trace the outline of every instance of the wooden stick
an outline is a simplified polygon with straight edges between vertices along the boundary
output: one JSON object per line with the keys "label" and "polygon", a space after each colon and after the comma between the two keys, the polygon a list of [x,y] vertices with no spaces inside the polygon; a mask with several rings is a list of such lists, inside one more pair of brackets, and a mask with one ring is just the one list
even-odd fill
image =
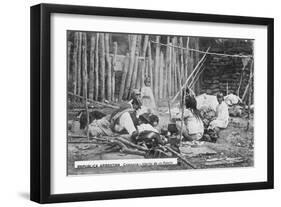
{"label": "wooden stick", "polygon": [[[200,65],[203,60],[204,60],[206,56],[208,51],[209,51],[210,47],[206,50],[206,51],[202,58],[200,60],[197,64],[195,68],[194,68],[192,72],[189,76],[186,81],[183,85],[180,90],[182,90],[185,86],[186,88],[186,86],[188,82],[192,76],[196,71]],[[172,100],[172,103],[175,101],[178,96],[180,92],[179,90]]]}
{"label": "wooden stick", "polygon": [[195,169],[198,168],[193,164],[180,154],[171,148],[167,146],[164,147],[170,152],[175,155],[186,164],[192,168]]}
{"label": "wooden stick", "polygon": [[70,76],[71,72],[70,74],[71,60],[71,51],[72,43],[73,42],[69,41],[67,43],[67,79],[69,82],[70,78]]}
{"label": "wooden stick", "polygon": [[118,100],[121,101],[123,97],[125,86],[126,77],[128,72],[129,64],[129,53],[126,54],[128,55],[126,55],[124,64],[123,71],[121,79],[120,91],[119,92]]}
{"label": "wooden stick", "polygon": [[138,68],[138,60],[139,52],[136,50],[134,65],[133,70],[132,78],[131,82],[131,86],[130,90],[131,89],[130,91],[135,88],[136,88],[137,73],[138,71],[137,72]]}
{"label": "wooden stick", "polygon": [[96,40],[95,57],[95,66],[94,70],[95,84],[95,88],[94,93],[95,91],[94,99],[97,100],[98,100],[99,92],[99,33],[97,33],[96,36]]}
{"label": "wooden stick", "polygon": [[117,42],[113,42],[113,48],[114,52],[112,62],[113,67],[112,72],[112,79],[111,77],[112,83],[112,101],[115,101],[115,73],[117,65],[117,60],[116,62],[117,54],[118,46]]}
{"label": "wooden stick", "polygon": [[153,69],[152,64],[153,64],[152,60],[151,49],[151,44],[149,40],[148,47],[148,63],[149,73],[151,84],[151,88],[152,90],[154,85],[153,76]]}
{"label": "wooden stick", "polygon": [[[165,67],[165,71],[164,74],[165,72],[164,80],[163,95],[165,97],[169,97],[167,96],[168,88],[168,84],[170,83],[168,83],[169,63],[169,47],[166,47],[165,56],[165,64],[164,69]],[[167,44],[169,44],[169,40],[170,38],[168,35],[167,37]]]}
{"label": "wooden stick", "polygon": [[[183,58],[184,60],[183,56],[184,50],[182,49],[180,49],[180,62],[179,60],[180,64],[180,74],[181,82],[183,82],[185,77],[184,72],[184,62]],[[183,47],[183,38],[181,37],[180,36],[179,41],[180,47]]]}
{"label": "wooden stick", "polygon": [[89,123],[89,116],[87,100],[87,85],[88,81],[87,70],[87,38],[86,33],[83,33],[83,39],[82,54],[83,60],[82,58],[83,72],[83,94],[85,98],[85,107],[87,119],[87,126],[86,130],[88,139],[89,141],[89,129],[88,131]]}
{"label": "wooden stick", "polygon": [[239,97],[240,89],[242,82],[243,76],[245,69],[248,64],[250,60],[251,59],[247,59],[247,61],[243,66],[240,77],[239,86],[238,84],[237,92],[236,92],[238,97]]}
{"label": "wooden stick", "polygon": [[189,74],[188,72],[189,70],[188,71],[189,67],[188,69],[190,55],[189,46],[189,37],[188,36],[186,42],[186,46],[187,50],[183,50],[185,51],[185,80],[186,80]]}
{"label": "wooden stick", "polygon": [[[205,58],[200,65],[197,70],[194,74],[190,83],[189,85],[188,83],[188,87],[190,88],[193,87],[196,82],[200,76],[200,75],[203,71],[205,68],[206,67],[203,67],[206,60],[206,58]],[[200,69],[203,68],[202,70]]]}
{"label": "wooden stick", "polygon": [[[168,97],[170,97],[172,93],[172,47],[169,47],[169,58],[168,63],[169,61],[168,71],[167,76],[168,74],[168,80],[167,78],[168,82]],[[171,43],[169,43],[169,46],[171,46]]]}
{"label": "wooden stick", "polygon": [[181,144],[181,143],[183,131],[184,115],[185,100],[186,94],[186,89],[184,88],[185,89],[181,91],[181,100],[182,98],[181,105],[182,109],[181,113],[182,112],[181,117],[181,121],[180,136],[180,146]]}
{"label": "wooden stick", "polygon": [[112,99],[112,88],[111,83],[112,85],[112,79],[111,81],[112,76],[111,71],[112,73],[111,64],[111,57],[109,55],[109,34],[107,33],[106,32],[104,36],[105,44],[105,52],[106,68],[106,84],[107,97],[106,95],[107,100],[111,101]]}
{"label": "wooden stick", "polygon": [[[246,87],[242,97],[242,101],[244,101],[245,98],[247,93],[250,86],[250,83],[253,77],[253,72],[252,74],[250,70],[250,75],[247,86]],[[253,62],[252,60],[251,64],[250,69],[251,70]]]}
{"label": "wooden stick", "polygon": [[99,53],[100,57],[100,92],[101,90],[100,96],[100,100],[103,101],[104,101],[105,97],[105,48],[104,33],[100,33],[100,55]]}
{"label": "wooden stick", "polygon": [[77,94],[80,95],[81,95],[81,66],[82,68],[81,61],[82,41],[82,32],[79,32],[79,39],[78,52],[77,65],[78,63],[77,78]]}
{"label": "wooden stick", "polygon": [[159,65],[160,49],[160,45],[158,44],[160,41],[160,36],[156,36],[156,43],[155,54],[154,71],[154,81],[155,79],[154,93],[155,99],[158,100],[159,98]]}
{"label": "wooden stick", "polygon": [[73,91],[72,89],[73,94],[76,94],[77,92],[77,75],[78,65],[77,61],[78,47],[79,41],[78,32],[75,32],[74,35],[74,44],[73,59],[74,63],[73,61],[73,69],[72,67],[73,75],[72,83]]}
{"label": "wooden stick", "polygon": [[129,65],[128,74],[126,78],[125,87],[125,97],[127,98],[129,94],[131,83],[132,75],[134,67],[135,56],[136,44],[137,39],[137,35],[131,35],[131,39],[132,39],[130,43],[130,56]]}
{"label": "wooden stick", "polygon": [[[137,88],[140,88],[144,86],[145,72],[146,60],[145,58],[142,62],[141,60],[140,68],[140,72],[138,78],[139,76],[139,85],[138,83]],[[142,49],[141,56],[144,57],[146,56],[146,53],[148,45],[149,36],[147,35],[145,35]]]}
{"label": "wooden stick", "polygon": [[159,73],[159,97],[162,98],[163,98],[163,81],[164,73],[163,75],[164,71],[163,69],[164,65],[164,56],[162,51],[160,54],[160,58]]}
{"label": "wooden stick", "polygon": [[93,100],[94,98],[94,77],[95,61],[95,44],[96,42],[95,35],[91,34],[90,47],[90,62],[89,79],[89,99]]}

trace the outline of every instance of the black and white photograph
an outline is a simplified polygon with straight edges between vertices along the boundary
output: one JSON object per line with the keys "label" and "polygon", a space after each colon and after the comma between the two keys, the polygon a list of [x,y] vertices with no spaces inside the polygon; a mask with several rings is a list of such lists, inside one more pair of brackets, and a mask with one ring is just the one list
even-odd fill
{"label": "black and white photograph", "polygon": [[229,37],[182,36],[153,34],[114,33],[99,31],[89,31],[69,30],[65,33],[67,44],[66,52],[67,94],[67,165],[67,175],[72,176],[96,174],[121,173],[181,170],[210,170],[214,168],[247,168],[255,166],[254,101],[254,64],[255,60],[254,39],[241,39]]}

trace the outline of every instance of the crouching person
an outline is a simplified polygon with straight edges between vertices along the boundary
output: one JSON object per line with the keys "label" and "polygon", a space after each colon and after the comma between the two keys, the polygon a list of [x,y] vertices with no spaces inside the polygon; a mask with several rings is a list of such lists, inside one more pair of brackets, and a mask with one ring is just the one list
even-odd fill
{"label": "crouching person", "polygon": [[[188,95],[186,98],[185,103],[185,107],[183,116],[184,122],[182,132],[182,140],[185,141],[199,141],[202,137],[204,133],[204,127],[200,112],[197,108],[197,104],[196,99],[192,96]],[[179,113],[173,118],[176,122],[177,121],[181,120],[181,113]],[[181,126],[178,123],[177,126],[180,131]]]}
{"label": "crouching person", "polygon": [[112,114],[110,118],[111,126],[111,127],[114,132],[132,135],[136,130],[137,124],[138,126],[137,113],[137,109],[138,111],[141,107],[141,102],[137,99],[136,98],[132,100],[130,104],[125,105],[121,107]]}
{"label": "crouching person", "polygon": [[218,104],[216,108],[216,118],[212,121],[210,123],[208,129],[214,130],[217,131],[221,128],[226,128],[228,126],[229,118],[229,113],[227,104],[223,101],[223,95],[222,93],[218,93],[217,96]]}
{"label": "crouching person", "polygon": [[[131,138],[133,142],[137,144],[147,148],[148,150],[147,155],[146,153],[145,157],[162,157],[163,155],[163,151],[160,147],[165,144],[165,140],[160,135],[158,130],[152,126],[151,114],[146,113],[139,116],[139,124],[137,127],[137,131],[133,134]],[[154,122],[155,122],[155,117],[153,118]]]}

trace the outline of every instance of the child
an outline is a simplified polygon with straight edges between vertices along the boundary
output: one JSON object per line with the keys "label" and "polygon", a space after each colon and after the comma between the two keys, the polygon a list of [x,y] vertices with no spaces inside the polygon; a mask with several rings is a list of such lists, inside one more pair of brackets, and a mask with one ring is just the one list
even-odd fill
{"label": "child", "polygon": [[148,110],[150,113],[157,114],[157,108],[155,102],[154,96],[151,88],[150,87],[151,82],[149,77],[146,77],[144,82],[145,86],[141,88],[141,99],[143,106],[145,106]]}
{"label": "child", "polygon": [[220,128],[226,128],[228,124],[229,115],[228,108],[227,104],[223,101],[223,95],[222,93],[218,93],[217,96],[218,103],[219,103],[216,108],[216,119],[211,122],[208,129],[213,129],[218,130]]}

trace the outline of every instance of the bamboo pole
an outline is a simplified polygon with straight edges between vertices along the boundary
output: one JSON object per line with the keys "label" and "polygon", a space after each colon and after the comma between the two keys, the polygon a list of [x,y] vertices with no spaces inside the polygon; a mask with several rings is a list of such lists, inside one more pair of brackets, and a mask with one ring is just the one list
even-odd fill
{"label": "bamboo pole", "polygon": [[[200,89],[201,82],[201,78],[199,77],[198,81],[196,82],[194,90],[195,88],[195,93],[199,93]],[[195,40],[195,49],[198,50],[199,50],[199,38],[196,37]],[[199,60],[199,53],[197,52],[194,53],[195,58],[195,62],[198,62]]]}
{"label": "bamboo pole", "polygon": [[95,61],[95,46],[96,40],[95,35],[91,34],[90,45],[90,62],[89,79],[89,99],[93,100],[94,96],[94,77]]}
{"label": "bamboo pole", "polygon": [[138,70],[137,72],[138,66],[138,60],[139,54],[138,50],[136,50],[134,64],[132,77],[131,84],[131,89],[130,87],[131,90],[136,88],[136,84],[137,76]]}
{"label": "bamboo pole", "polygon": [[[184,50],[182,49],[180,49],[180,74],[181,82],[183,82],[185,78],[184,69],[184,60],[183,56]],[[183,48],[183,38],[181,37],[180,36],[179,41],[180,47]]]}
{"label": "bamboo pole", "polygon": [[148,47],[148,67],[149,71],[148,69],[149,72],[148,72],[151,82],[151,89],[153,89],[154,83],[153,78],[153,74],[152,69],[153,71],[152,64],[153,64],[152,60],[151,49],[151,44],[149,40]]}
{"label": "bamboo pole", "polygon": [[[82,81],[82,92],[83,96],[87,98],[87,91],[88,81],[87,64],[87,34],[83,32],[82,35],[82,61],[81,59],[82,63],[82,79],[81,77]],[[86,86],[86,90],[85,88]]]}
{"label": "bamboo pole", "polygon": [[[174,46],[173,48],[173,79],[174,77],[173,85],[174,83],[173,88],[173,93],[174,95],[177,91],[177,66],[176,62],[177,54],[177,50]],[[173,45],[176,46],[177,42],[177,37],[174,37],[173,40]]]}
{"label": "bamboo pole", "polygon": [[85,98],[85,103],[84,101],[86,111],[87,121],[87,126],[86,130],[88,139],[89,141],[89,129],[88,131],[89,123],[89,116],[87,100],[87,85],[88,81],[87,70],[87,38],[86,33],[83,33],[82,38],[83,38],[82,55],[82,60],[83,72],[82,70],[83,78],[83,95]]}
{"label": "bamboo pole", "polygon": [[94,96],[94,100],[98,100],[99,92],[99,33],[97,33],[96,36],[96,42],[95,46],[96,44],[95,51],[95,66],[94,70],[95,84],[95,88],[94,92],[95,92]]}
{"label": "bamboo pole", "polygon": [[186,42],[186,46],[187,50],[183,50],[185,51],[185,76],[184,80],[186,80],[186,78],[187,78],[189,74],[188,73],[188,69],[189,61],[190,53],[188,49],[189,49],[189,37],[188,36]]}
{"label": "bamboo pole", "polygon": [[77,74],[78,66],[77,59],[78,47],[79,41],[78,32],[75,32],[74,35],[74,44],[73,59],[74,63],[73,61],[73,69],[72,67],[73,74],[72,83],[73,91],[72,89],[73,94],[77,94]]}
{"label": "bamboo pole", "polygon": [[154,71],[154,78],[155,82],[154,89],[154,95],[156,100],[160,99],[159,98],[159,67],[160,47],[159,42],[160,44],[160,36],[156,36],[156,44],[157,42],[155,49],[155,54]]}
{"label": "bamboo pole", "polygon": [[144,79],[145,73],[146,59],[145,59],[147,47],[148,46],[148,42],[149,36],[147,35],[145,35],[143,43],[143,45],[140,56],[145,58],[140,62],[140,64],[138,76],[137,88],[140,88],[144,86]]}
{"label": "bamboo pole", "polygon": [[[165,52],[165,56],[164,61],[165,61],[164,65],[165,63],[164,68],[164,79],[163,96],[166,97],[167,97],[168,88],[167,84],[168,86],[168,75],[169,69],[168,71],[169,65],[169,47],[164,48],[166,49]],[[167,45],[169,44],[170,38],[171,37],[167,36]]]}
{"label": "bamboo pole", "polygon": [[111,86],[112,82],[111,77],[112,79],[111,70],[111,57],[109,55],[109,34],[107,33],[104,34],[105,46],[105,52],[106,68],[106,84],[105,82],[106,90],[106,97],[109,102],[112,98],[112,88]]}
{"label": "bamboo pole", "polygon": [[[168,75],[168,96],[169,98],[172,94],[172,47],[169,47],[169,60]],[[171,46],[171,43],[168,44]]]}
{"label": "bamboo pole", "polygon": [[130,90],[132,75],[132,74],[134,67],[135,53],[136,47],[137,35],[129,35],[132,37],[128,39],[131,39],[130,43],[129,41],[130,49],[130,57],[129,64],[128,75],[126,76],[125,89],[125,98],[129,98],[128,97]]}
{"label": "bamboo pole", "polygon": [[100,100],[103,101],[104,101],[105,97],[105,48],[104,33],[100,33],[100,55],[99,53],[100,59],[100,92],[101,90],[100,96]]}
{"label": "bamboo pole", "polygon": [[129,62],[130,56],[129,58],[129,54],[128,52],[125,58],[123,70],[122,74],[121,81],[120,89],[118,99],[120,102],[122,99],[124,94],[125,84],[126,78],[128,71],[129,66]]}
{"label": "bamboo pole", "polygon": [[77,78],[77,94],[80,95],[81,95],[81,61],[82,45],[82,32],[79,32],[79,39],[78,52],[77,65],[78,63]]}
{"label": "bamboo pole", "polygon": [[185,87],[182,91],[181,89],[181,101],[182,99],[181,104],[182,109],[181,112],[181,121],[180,136],[180,144],[182,140],[183,128],[184,118],[184,114],[185,103],[186,93],[186,89]]}
{"label": "bamboo pole", "polygon": [[70,76],[71,72],[70,74],[71,60],[71,51],[72,43],[73,42],[69,41],[67,43],[67,79],[69,82],[70,78]]}
{"label": "bamboo pole", "polygon": [[164,61],[164,56],[162,51],[160,54],[160,58],[159,73],[159,96],[162,100],[163,96],[163,76],[164,78],[163,74],[164,70],[163,71]]}
{"label": "bamboo pole", "polygon": [[118,46],[117,42],[113,42],[113,50],[114,50],[112,62],[113,67],[112,68],[112,79],[111,77],[112,83],[112,101],[115,101],[115,73],[117,64],[116,57],[117,59],[117,54]]}
{"label": "bamboo pole", "polygon": [[246,60],[247,62],[243,64],[243,67],[241,71],[240,79],[238,87],[236,93],[239,98],[240,96],[239,97],[240,89],[242,82],[243,78],[243,74],[245,70],[245,69],[248,64],[250,60],[250,59],[247,58]]}
{"label": "bamboo pole", "polygon": [[174,46],[173,48],[174,44],[173,44],[174,42],[172,38],[172,42],[171,46],[172,44],[171,51],[171,94],[169,94],[173,96],[174,94],[174,54],[175,56],[174,51]]}

